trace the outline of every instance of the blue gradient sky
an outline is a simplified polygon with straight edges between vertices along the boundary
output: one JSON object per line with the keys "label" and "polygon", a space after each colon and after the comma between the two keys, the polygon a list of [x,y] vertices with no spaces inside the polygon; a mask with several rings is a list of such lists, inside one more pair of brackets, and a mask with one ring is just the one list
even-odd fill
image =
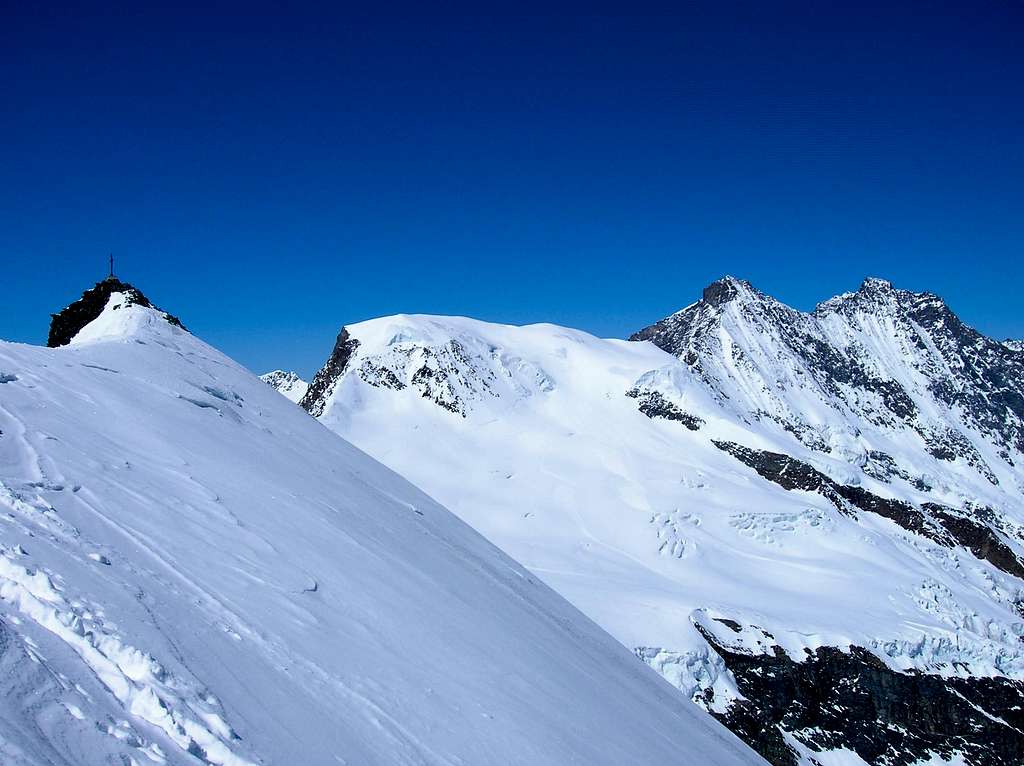
{"label": "blue gradient sky", "polygon": [[527,11],[443,15],[393,7],[371,15],[328,6],[299,13],[280,6],[207,5],[206,9],[91,12],[6,7],[0,25],[0,338],[43,342],[49,315],[103,275],[107,251],[116,252],[119,272],[206,339],[258,371],[279,366],[310,374],[328,353],[339,324],[399,311],[462,314],[502,322],[552,321],[619,338],[695,299],[706,282],[730,272],[800,309],[857,285],[867,274],[943,295],[964,319],[995,337],[1023,337],[1021,246],[1024,236],[1024,6],[1017,2],[830,8],[823,4],[756,6],[687,5],[670,14]]}

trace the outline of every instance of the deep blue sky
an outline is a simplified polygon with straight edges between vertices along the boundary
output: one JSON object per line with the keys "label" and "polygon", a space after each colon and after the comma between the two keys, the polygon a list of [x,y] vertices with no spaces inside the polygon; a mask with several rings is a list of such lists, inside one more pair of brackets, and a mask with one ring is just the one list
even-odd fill
{"label": "deep blue sky", "polygon": [[222,5],[193,10],[79,11],[7,6],[0,12],[0,338],[44,342],[49,315],[103,275],[108,250],[119,258],[119,272],[201,336],[258,371],[279,366],[309,374],[321,363],[340,324],[399,311],[462,314],[503,322],[551,321],[620,337],[694,300],[707,282],[731,272],[800,309],[859,284],[865,275],[886,276],[901,286],[938,292],[969,322],[995,337],[1024,337],[1021,254],[1024,229],[1024,6],[1020,2],[830,7],[828,3],[756,6],[678,5],[674,13],[621,15],[543,8],[469,15],[388,8],[373,16],[335,6],[298,12],[281,6]]}

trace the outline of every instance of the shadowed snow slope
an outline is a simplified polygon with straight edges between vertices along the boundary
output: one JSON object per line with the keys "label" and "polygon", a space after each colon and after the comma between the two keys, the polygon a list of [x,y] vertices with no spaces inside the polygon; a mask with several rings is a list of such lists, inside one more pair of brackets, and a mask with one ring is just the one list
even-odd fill
{"label": "shadowed snow slope", "polygon": [[165,320],[163,314],[113,294],[103,313],[64,348],[51,349],[0,342],[0,760],[6,764],[160,763],[181,764],[749,764],[760,759],[723,727],[700,714],[659,677],[546,586],[423,493],[322,426],[230,359]]}
{"label": "shadowed snow slope", "polygon": [[[964,327],[936,296],[903,292],[877,279],[807,315],[784,306],[736,279],[726,279],[709,287],[700,301],[638,335],[654,343],[607,340],[548,324],[514,328],[461,318],[401,315],[350,325],[302,404],[328,426],[412,480],[493,540],[780,765],[814,757],[818,763],[911,762],[960,753],[972,764],[1016,763],[1024,748],[1020,711],[1024,674],[1022,446],[1024,354]],[[736,668],[743,652],[766,658],[746,679]],[[814,673],[803,662],[825,647],[837,647]],[[947,699],[913,681],[915,674],[935,676]],[[858,688],[870,704],[829,694]],[[858,677],[878,675],[877,692],[868,693]],[[756,674],[779,678],[778,687],[757,687]],[[791,663],[773,670],[778,651]],[[926,712],[893,717],[920,704]],[[838,710],[834,718],[804,712]]]}

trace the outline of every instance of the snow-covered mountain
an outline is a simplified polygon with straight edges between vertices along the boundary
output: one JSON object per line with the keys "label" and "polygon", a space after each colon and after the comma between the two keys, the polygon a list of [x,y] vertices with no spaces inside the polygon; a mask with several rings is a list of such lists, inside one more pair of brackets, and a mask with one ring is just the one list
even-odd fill
{"label": "snow-covered mountain", "polygon": [[68,335],[55,349],[0,342],[0,762],[13,766],[65,764],[587,764],[756,763],[758,757],[724,728],[697,712],[641,662],[531,574],[411,484],[315,422],[242,367],[193,336],[123,283],[105,282],[54,318]]}
{"label": "snow-covered mountain", "polygon": [[903,291],[875,279],[807,314],[788,308],[738,279],[726,278],[708,287],[699,301],[623,342],[551,325],[512,327],[453,317],[394,316],[346,326],[301,404],[322,422],[426,490],[543,579],[776,764],[924,763],[941,757],[969,764],[1016,764],[1024,757],[1024,366],[1024,354],[965,327],[937,296]]}
{"label": "snow-covered mountain", "polygon": [[293,371],[275,370],[260,376],[262,380],[274,388],[294,403],[301,401],[310,385]]}

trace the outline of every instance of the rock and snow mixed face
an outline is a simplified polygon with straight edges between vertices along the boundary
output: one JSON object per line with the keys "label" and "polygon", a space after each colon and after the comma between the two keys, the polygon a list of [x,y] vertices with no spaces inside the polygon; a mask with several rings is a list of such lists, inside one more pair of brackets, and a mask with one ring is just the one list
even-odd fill
{"label": "rock and snow mixed face", "polygon": [[400,315],[348,326],[302,404],[328,426],[425,489],[534,572],[776,763],[910,762],[957,753],[970,764],[1014,763],[1022,748],[1024,553],[1024,474],[1021,470],[1024,356],[965,327],[935,295],[908,293],[877,279],[806,314],[785,306],[729,277],[709,287],[700,301],[634,336],[652,343],[605,340],[553,325],[509,327],[460,318]]}
{"label": "rock and snow mixed face", "polygon": [[230,359],[166,320],[165,315],[114,289],[102,310],[63,347],[52,349],[0,342],[0,763],[21,765],[93,763],[243,764],[666,763],[754,764],[758,758],[723,727],[699,714],[648,668],[527,571],[426,495],[316,422]]}
{"label": "rock and snow mixed face", "polygon": [[309,388],[309,384],[294,372],[288,371],[277,370],[260,375],[261,379],[294,403],[300,402]]}

